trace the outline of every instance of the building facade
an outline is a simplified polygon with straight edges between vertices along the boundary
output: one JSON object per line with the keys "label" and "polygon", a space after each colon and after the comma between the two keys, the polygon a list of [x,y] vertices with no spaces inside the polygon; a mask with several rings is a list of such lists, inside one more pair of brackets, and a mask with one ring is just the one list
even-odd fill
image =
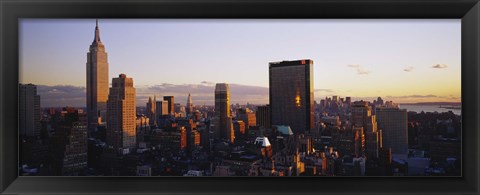
{"label": "building facade", "polygon": [[314,128],[314,105],[313,66],[313,61],[308,59],[304,60],[275,62],[269,63],[269,94],[271,121],[271,125],[286,125],[290,126],[295,134],[298,134],[308,132]]}
{"label": "building facade", "polygon": [[104,44],[100,41],[100,34],[97,20],[94,39],[91,45],[87,54],[87,61],[86,65],[87,73],[86,77],[87,103],[88,129],[90,131],[94,131],[98,125],[106,120],[107,102],[109,89],[108,72],[108,65],[107,54],[105,50]]}
{"label": "building facade", "polygon": [[174,110],[174,96],[164,96],[163,99],[168,102],[168,113],[173,116],[175,111]]}
{"label": "building facade", "polygon": [[226,83],[217,83],[215,89],[215,115],[217,124],[215,125],[217,129],[215,132],[215,138],[225,139],[229,139],[231,138],[230,131],[230,126],[233,130],[233,126],[229,124],[229,121],[228,118],[231,117],[230,100],[230,92],[229,85]]}
{"label": "building facade", "polygon": [[150,125],[156,125],[155,120],[156,104],[156,99],[154,96],[153,100],[150,96],[149,99],[146,105],[146,118],[147,116],[150,120],[149,121]]}
{"label": "building facade", "polygon": [[270,117],[270,107],[269,105],[265,105],[263,106],[259,106],[257,107],[256,116],[256,120],[257,126],[263,127],[266,128],[271,128]]}
{"label": "building facade", "polygon": [[401,154],[408,155],[408,131],[407,110],[391,107],[376,107],[376,117],[379,128],[382,129],[382,135],[383,147],[387,148],[391,148],[391,153],[396,154]]}
{"label": "building facade", "polygon": [[245,126],[246,130],[249,130],[250,127],[256,126],[256,117],[254,112],[253,112],[248,108],[239,108],[241,109],[237,109],[236,116],[237,116],[236,118],[245,122]]}
{"label": "building facade", "polygon": [[107,131],[107,144],[115,150],[133,148],[136,146],[136,91],[133,85],[133,78],[127,78],[125,74],[120,74],[118,78],[112,78],[112,86],[110,89],[108,101]]}
{"label": "building facade", "polygon": [[88,157],[87,154],[87,117],[83,110],[74,110],[68,111],[60,117],[59,124],[57,124],[54,139],[55,146],[54,151],[54,159],[55,175],[71,176],[82,175],[86,173]]}
{"label": "building facade", "polygon": [[41,127],[40,118],[41,120],[40,101],[40,97],[37,93],[37,89],[36,85],[30,84],[19,84],[19,125],[20,135],[31,137],[36,137],[40,136]]}
{"label": "building facade", "polygon": [[193,104],[190,92],[188,95],[188,96],[186,108],[186,112],[187,116],[193,113]]}
{"label": "building facade", "polygon": [[168,107],[169,105],[167,101],[165,101],[159,100],[161,101],[156,101],[155,121],[157,122],[154,122],[158,125],[160,125],[161,121],[164,117],[164,116],[168,115]]}
{"label": "building facade", "polygon": [[362,101],[357,101],[352,103],[350,121],[354,129],[359,127],[363,128],[363,133],[365,137],[365,154],[368,159],[377,159],[379,155],[379,151],[382,146],[382,140],[381,131],[377,127],[377,123],[376,116],[372,114],[372,108],[368,102]]}

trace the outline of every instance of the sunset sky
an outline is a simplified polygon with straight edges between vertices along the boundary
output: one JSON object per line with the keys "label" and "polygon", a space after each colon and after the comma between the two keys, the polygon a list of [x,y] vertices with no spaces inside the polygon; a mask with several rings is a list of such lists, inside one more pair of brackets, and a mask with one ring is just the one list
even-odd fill
{"label": "sunset sky", "polygon": [[[232,103],[248,103],[261,104],[268,103],[268,62],[311,58],[314,62],[314,78],[315,100],[333,95],[345,96],[372,101],[377,96],[400,103],[441,101],[450,102],[460,102],[461,86],[461,23],[459,19],[438,20],[250,20],[159,20],[155,19],[141,20],[99,19],[100,36],[108,54],[110,80],[122,73],[133,78],[138,97],[137,105],[144,105],[148,96],[174,95],[177,102],[184,104],[189,92],[195,104],[213,104],[214,84],[220,82],[231,83]],[[39,93],[42,98],[42,106],[85,106],[86,61],[88,49],[94,38],[95,19],[21,19],[20,24],[20,83],[31,83],[39,85]]]}

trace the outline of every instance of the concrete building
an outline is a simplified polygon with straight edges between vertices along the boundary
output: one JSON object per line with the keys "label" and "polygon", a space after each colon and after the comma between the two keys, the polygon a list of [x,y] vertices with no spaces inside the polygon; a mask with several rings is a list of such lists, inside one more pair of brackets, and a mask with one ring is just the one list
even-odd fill
{"label": "concrete building", "polygon": [[225,139],[231,143],[234,143],[235,138],[235,134],[233,122],[233,117],[230,116],[226,118],[226,122],[227,126],[225,130],[226,130],[225,135],[226,133],[226,137]]}
{"label": "concrete building", "polygon": [[108,112],[107,119],[107,144],[114,149],[118,151],[120,149],[130,149],[136,147],[136,90],[133,86],[133,79],[128,77],[124,74],[120,74],[118,78],[112,78],[112,87],[110,88],[109,97],[107,103]]}
{"label": "concrete building", "polygon": [[250,127],[256,126],[256,120],[255,113],[253,112],[248,108],[239,108],[241,109],[237,109],[236,116],[237,119],[245,122],[245,126],[246,130],[249,130],[249,126]]}
{"label": "concrete building", "polygon": [[86,80],[87,109],[88,123],[88,131],[95,131],[97,126],[102,123],[106,121],[107,102],[109,90],[108,69],[108,65],[107,54],[104,46],[100,39],[100,34],[97,20],[94,39],[91,45],[87,54],[87,60],[86,67],[87,71]]}
{"label": "concrete building", "polygon": [[165,96],[164,95],[163,100],[168,102],[168,114],[169,114],[173,116],[175,111],[174,110],[174,96]]}
{"label": "concrete building", "polygon": [[36,137],[40,136],[41,127],[40,118],[41,120],[40,101],[40,97],[37,93],[37,89],[36,85],[30,84],[19,84],[19,127],[20,135],[31,137]]}
{"label": "concrete building", "polygon": [[372,108],[367,102],[363,101],[357,101],[352,104],[351,112],[350,121],[353,127],[351,128],[356,128],[361,127],[363,128],[363,132],[365,136],[365,153],[368,159],[377,159],[379,155],[379,151],[382,146],[382,140],[381,133],[377,127],[376,116],[372,114]]}
{"label": "concrete building", "polygon": [[382,129],[382,140],[384,148],[391,148],[392,154],[401,154],[408,155],[408,131],[407,110],[393,107],[376,107],[376,117],[379,128]]}
{"label": "concrete building", "polygon": [[71,110],[60,116],[59,121],[55,128],[56,130],[54,138],[54,148],[52,148],[54,156],[54,175],[70,176],[83,175],[86,173],[88,156],[87,155],[87,117],[83,110]]}
{"label": "concrete building", "polygon": [[245,132],[246,127],[245,126],[245,122],[244,122],[241,120],[237,120],[233,122],[234,130],[236,138],[237,137],[242,136],[240,135],[245,135],[246,131]]}
{"label": "concrete building", "polygon": [[169,105],[168,101],[164,101],[160,100],[161,101],[156,101],[156,104],[155,109],[156,107],[155,113],[155,117],[156,123],[158,126],[160,122],[159,121],[162,117],[167,115],[169,114],[168,109]]}
{"label": "concrete building", "polygon": [[157,125],[155,124],[156,102],[156,97],[153,98],[153,100],[150,96],[149,99],[146,105],[146,118],[147,116],[150,120],[149,121],[149,125]]}
{"label": "concrete building", "polygon": [[187,117],[190,113],[191,115],[194,111],[193,108],[193,104],[191,96],[191,95],[189,92],[188,96],[186,108],[186,111]]}
{"label": "concrete building", "polygon": [[290,126],[295,134],[305,133],[314,128],[314,101],[313,70],[313,61],[308,59],[304,60],[275,62],[269,63],[269,97],[271,112],[271,125],[286,125]]}

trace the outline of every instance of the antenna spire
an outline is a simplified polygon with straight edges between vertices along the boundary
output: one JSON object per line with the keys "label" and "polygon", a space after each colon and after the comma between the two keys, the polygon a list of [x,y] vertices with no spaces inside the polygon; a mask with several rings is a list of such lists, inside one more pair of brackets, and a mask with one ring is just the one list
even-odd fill
{"label": "antenna spire", "polygon": [[100,38],[100,34],[98,24],[98,19],[96,19],[96,23],[95,32],[94,42],[101,42]]}

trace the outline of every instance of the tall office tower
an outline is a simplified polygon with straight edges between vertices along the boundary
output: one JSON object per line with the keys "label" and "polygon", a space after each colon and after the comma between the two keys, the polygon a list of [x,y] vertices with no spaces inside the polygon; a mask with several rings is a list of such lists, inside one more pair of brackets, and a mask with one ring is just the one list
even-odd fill
{"label": "tall office tower", "polygon": [[395,154],[399,154],[408,155],[408,139],[407,110],[393,107],[376,107],[376,117],[379,128],[382,129],[383,147],[386,148],[391,148],[391,153]]}
{"label": "tall office tower", "polygon": [[65,114],[59,118],[54,138],[54,148],[52,148],[54,156],[53,162],[55,170],[55,175],[72,176],[85,174],[87,167],[88,156],[87,155],[87,117],[83,110],[69,110],[67,109]]}
{"label": "tall office tower", "polygon": [[187,115],[192,114],[193,114],[193,104],[192,99],[190,94],[189,92],[188,97],[186,108],[186,113]]}
{"label": "tall office tower", "polygon": [[295,134],[299,134],[307,132],[314,128],[314,102],[313,69],[313,61],[308,59],[304,60],[275,62],[269,63],[269,97],[271,113],[271,125],[289,125]]}
{"label": "tall office tower", "polygon": [[156,101],[156,112],[155,110],[156,118],[154,118],[158,121],[156,121],[157,125],[159,122],[158,120],[162,118],[164,116],[169,114],[168,109],[169,104],[168,103],[167,101]]}
{"label": "tall office tower", "polygon": [[245,122],[244,122],[241,120],[235,120],[237,121],[233,121],[234,132],[237,138],[238,137],[241,135],[245,135],[246,132],[245,131],[246,127],[245,129]]}
{"label": "tall office tower", "polygon": [[149,99],[146,105],[146,115],[149,119],[149,124],[152,125],[156,125],[155,123],[155,119],[156,103],[156,97],[153,98],[153,100],[150,96]]}
{"label": "tall office tower", "polygon": [[90,47],[89,51],[87,55],[87,64],[86,62],[87,73],[86,77],[87,101],[88,131],[95,131],[99,123],[105,122],[107,107],[108,91],[109,93],[108,68],[107,53],[105,52],[105,48],[103,44],[100,39],[100,34],[97,20],[94,39]]}
{"label": "tall office tower", "polygon": [[354,153],[357,158],[363,156],[365,153],[365,136],[363,131],[363,127],[355,127],[354,125],[353,129],[354,137]]}
{"label": "tall office tower", "polygon": [[170,115],[174,115],[174,96],[164,96],[163,99],[168,102],[168,112]]}
{"label": "tall office tower", "polygon": [[233,125],[229,126],[228,121],[228,117],[232,116],[231,115],[230,104],[230,92],[229,85],[226,83],[217,83],[215,89],[215,111],[216,123],[218,123],[214,126],[217,128],[215,137],[218,138],[229,139],[231,129],[228,127],[233,127]]}
{"label": "tall office tower", "polygon": [[266,106],[257,106],[256,117],[256,121],[258,126],[262,126],[265,128],[271,128],[270,119],[270,106],[268,105],[264,105]]}
{"label": "tall office tower", "polygon": [[41,127],[40,118],[41,120],[40,101],[40,97],[37,93],[37,89],[36,85],[30,84],[19,84],[19,126],[20,134],[24,136],[35,137],[40,136]]}
{"label": "tall office tower", "polygon": [[256,126],[256,120],[255,113],[253,112],[248,108],[239,108],[236,113],[237,119],[241,120],[245,122],[245,129],[248,130],[249,130],[249,126],[250,127]]}
{"label": "tall office tower", "polygon": [[128,77],[124,74],[120,74],[118,78],[112,78],[112,87],[110,88],[109,97],[107,103],[108,110],[107,115],[107,144],[117,151],[120,149],[134,148],[136,145],[136,91],[133,85],[133,79]]}
{"label": "tall office tower", "polygon": [[362,127],[365,135],[365,153],[367,158],[371,158],[375,159],[378,158],[379,150],[382,146],[381,147],[382,140],[380,131],[377,128],[377,124],[375,115],[372,115],[372,108],[368,104],[368,102],[362,101],[357,101],[352,104],[350,120],[353,127]]}

